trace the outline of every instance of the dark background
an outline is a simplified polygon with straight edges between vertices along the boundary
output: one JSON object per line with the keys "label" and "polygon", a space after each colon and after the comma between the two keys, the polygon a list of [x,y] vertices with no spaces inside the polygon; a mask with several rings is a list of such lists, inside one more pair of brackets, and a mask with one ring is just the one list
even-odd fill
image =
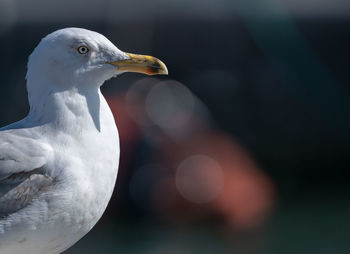
{"label": "dark background", "polygon": [[[344,0],[328,1],[275,0],[163,1],[9,1],[1,0],[0,5],[0,122],[2,126],[22,118],[28,113],[25,85],[26,62],[29,55],[43,36],[57,29],[74,26],[101,32],[123,51],[153,55],[163,60],[168,67],[169,76],[148,78],[141,75],[128,73],[107,82],[102,89],[114,112],[121,136],[121,161],[115,193],[105,214],[95,228],[82,240],[66,253],[185,253],[349,253],[350,204],[349,200],[350,92],[349,84],[350,3]],[[180,184],[177,177],[185,160],[193,157],[203,159],[195,168],[209,167],[184,176]],[[220,166],[208,166],[213,160]]]}

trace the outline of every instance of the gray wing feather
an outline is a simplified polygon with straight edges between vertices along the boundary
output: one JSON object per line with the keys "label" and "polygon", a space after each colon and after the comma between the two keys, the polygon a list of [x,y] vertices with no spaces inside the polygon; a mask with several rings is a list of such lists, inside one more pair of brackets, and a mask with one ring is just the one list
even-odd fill
{"label": "gray wing feather", "polygon": [[19,184],[11,189],[0,197],[0,216],[3,217],[8,215],[14,212],[19,210],[27,205],[36,197],[41,193],[47,189],[52,183],[52,178],[46,175],[38,174],[31,174],[29,177]]}
{"label": "gray wing feather", "polygon": [[51,147],[47,144],[25,136],[16,135],[8,131],[0,132],[0,179],[1,179],[15,173],[24,172],[30,171],[34,169],[39,168],[45,165],[51,151]]}
{"label": "gray wing feather", "polygon": [[29,137],[18,135],[17,130],[9,130],[7,131],[0,131],[0,217],[3,217],[12,213],[24,207],[28,204],[52,183],[52,178],[46,175],[44,168],[52,149],[48,144],[41,142]]}

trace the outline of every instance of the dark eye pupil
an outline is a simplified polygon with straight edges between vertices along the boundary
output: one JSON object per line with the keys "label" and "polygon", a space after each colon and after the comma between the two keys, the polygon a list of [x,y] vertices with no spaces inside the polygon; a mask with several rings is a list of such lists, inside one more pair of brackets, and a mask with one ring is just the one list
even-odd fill
{"label": "dark eye pupil", "polygon": [[88,49],[85,47],[80,47],[79,50],[79,52],[84,54],[88,52]]}

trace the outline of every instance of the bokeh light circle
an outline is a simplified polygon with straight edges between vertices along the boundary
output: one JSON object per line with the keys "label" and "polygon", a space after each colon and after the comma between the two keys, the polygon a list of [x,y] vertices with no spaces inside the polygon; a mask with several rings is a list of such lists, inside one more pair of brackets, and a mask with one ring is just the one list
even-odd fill
{"label": "bokeh light circle", "polygon": [[219,195],[223,188],[224,182],[224,178],[223,174],[222,169],[217,161],[210,157],[205,155],[198,154],[188,157],[182,161],[177,169],[175,180],[176,182],[176,186],[180,194],[186,199],[192,202],[199,204],[207,203],[215,199]]}
{"label": "bokeh light circle", "polygon": [[145,99],[147,95],[151,89],[155,84],[159,82],[157,78],[143,78],[143,79],[136,81],[128,90],[125,97],[126,104],[128,112],[130,116],[135,122],[141,126],[149,126],[149,121],[147,115],[145,111]]}
{"label": "bokeh light circle", "polygon": [[192,115],[194,110],[194,99],[192,94],[185,86],[180,83],[176,81],[163,81],[156,84],[149,92],[146,99],[146,111],[149,117],[155,124],[164,129],[169,130],[169,129],[174,130],[182,127],[188,122]]}

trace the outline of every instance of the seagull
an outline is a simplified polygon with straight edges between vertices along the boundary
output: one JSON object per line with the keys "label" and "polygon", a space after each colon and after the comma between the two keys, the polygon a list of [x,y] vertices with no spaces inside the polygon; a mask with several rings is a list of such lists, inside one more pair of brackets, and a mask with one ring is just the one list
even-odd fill
{"label": "seagull", "polygon": [[0,254],[58,254],[69,248],[90,231],[101,217],[111,197],[116,181],[120,153],[118,131],[111,111],[104,97],[99,89],[105,81],[124,72],[137,72],[151,75],[168,73],[166,66],[156,57],[127,53],[120,50],[104,36],[96,32],[79,28],[63,28],[44,37],[29,57],[26,79],[30,109],[28,115],[23,119],[0,129]]}

